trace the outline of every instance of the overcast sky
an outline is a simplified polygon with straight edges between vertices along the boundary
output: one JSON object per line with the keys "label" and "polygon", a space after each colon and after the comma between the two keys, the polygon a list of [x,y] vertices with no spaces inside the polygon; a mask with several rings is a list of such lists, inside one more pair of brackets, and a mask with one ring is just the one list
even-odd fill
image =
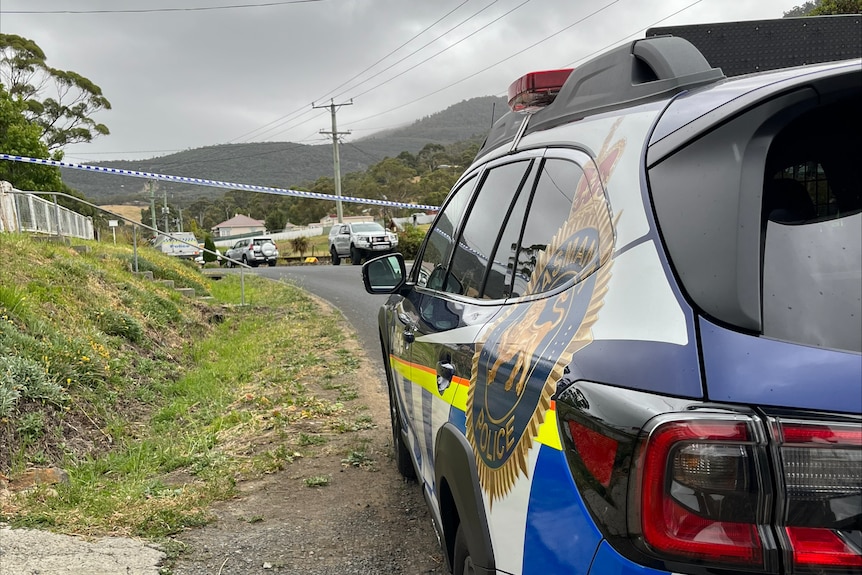
{"label": "overcast sky", "polygon": [[783,0],[140,0],[0,0],[0,32],[31,38],[45,51],[48,65],[81,74],[100,86],[113,107],[95,117],[110,128],[111,135],[65,149],[67,161],[80,163],[152,157],[215,144],[273,141],[318,144],[329,140],[318,132],[332,128],[328,109],[313,109],[311,105],[347,104],[338,110],[338,131],[352,131],[342,139],[350,142],[380,130],[405,125],[473,96],[504,95],[510,82],[529,71],[575,66],[597,52],[642,35],[650,26],[777,18],[800,2]]}

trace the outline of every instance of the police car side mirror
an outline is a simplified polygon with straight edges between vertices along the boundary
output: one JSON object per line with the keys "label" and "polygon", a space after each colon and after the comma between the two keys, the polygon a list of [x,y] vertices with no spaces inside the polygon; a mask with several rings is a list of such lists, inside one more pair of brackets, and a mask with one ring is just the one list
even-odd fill
{"label": "police car side mirror", "polygon": [[367,261],[362,268],[362,276],[366,291],[372,294],[390,294],[399,292],[405,283],[406,273],[405,261],[401,253],[395,253],[386,255]]}

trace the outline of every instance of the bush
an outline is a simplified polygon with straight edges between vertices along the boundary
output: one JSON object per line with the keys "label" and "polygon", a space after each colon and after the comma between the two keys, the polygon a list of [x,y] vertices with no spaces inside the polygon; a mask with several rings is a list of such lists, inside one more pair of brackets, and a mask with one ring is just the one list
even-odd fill
{"label": "bush", "polygon": [[415,226],[407,225],[404,230],[398,233],[399,240],[398,251],[402,253],[407,260],[415,259],[422,242],[425,236],[425,232]]}
{"label": "bush", "polygon": [[302,257],[309,246],[309,242],[307,237],[303,236],[299,236],[291,239],[291,248],[294,253],[299,253]]}
{"label": "bush", "polygon": [[203,259],[204,263],[208,263],[213,262],[217,260],[216,247],[212,238],[208,233],[205,238],[204,245],[205,250],[209,250],[203,253]]}
{"label": "bush", "polygon": [[142,341],[143,337],[143,329],[140,323],[135,319],[126,314],[108,309],[109,310],[100,311],[95,314],[94,320],[99,329],[107,335],[120,336],[133,343],[138,343]]}
{"label": "bush", "polygon": [[7,417],[13,413],[19,398],[46,401],[59,404],[65,400],[66,396],[61,386],[50,378],[44,366],[37,362],[28,358],[13,356],[0,357],[0,417]]}

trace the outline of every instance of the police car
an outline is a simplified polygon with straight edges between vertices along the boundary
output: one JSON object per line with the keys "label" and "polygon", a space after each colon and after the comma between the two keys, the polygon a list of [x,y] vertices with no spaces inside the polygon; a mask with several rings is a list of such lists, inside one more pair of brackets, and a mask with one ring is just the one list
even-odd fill
{"label": "police car", "polygon": [[[828,574],[862,572],[862,154],[862,67],[858,16],[740,23],[648,32],[647,37],[610,51],[576,69],[529,73],[510,87],[510,112],[494,125],[474,163],[453,187],[408,273],[401,254],[382,256],[363,265],[363,278],[368,292],[391,294],[378,316],[389,393],[395,458],[402,475],[419,478],[449,567],[456,574]],[[828,54],[815,64],[806,52],[823,48]],[[787,57],[801,58],[806,64],[787,66]]]}

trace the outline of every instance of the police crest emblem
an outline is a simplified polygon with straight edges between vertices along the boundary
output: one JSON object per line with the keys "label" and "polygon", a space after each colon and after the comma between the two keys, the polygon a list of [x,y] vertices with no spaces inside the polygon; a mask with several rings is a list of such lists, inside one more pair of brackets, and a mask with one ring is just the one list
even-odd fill
{"label": "police crest emblem", "polygon": [[569,216],[544,250],[540,252],[525,294],[553,293],[556,288],[574,282],[573,287],[541,299],[513,305],[487,328],[483,342],[478,343],[474,353],[466,407],[466,433],[476,459],[480,484],[492,503],[509,492],[520,474],[527,475],[527,455],[546,416],[556,384],[574,354],[592,341],[591,327],[596,321],[606,293],[612,262],[614,235],[610,214],[598,173],[609,176],[624,146],[624,139],[609,146],[609,136],[600,156],[598,169],[587,169],[579,182]]}

